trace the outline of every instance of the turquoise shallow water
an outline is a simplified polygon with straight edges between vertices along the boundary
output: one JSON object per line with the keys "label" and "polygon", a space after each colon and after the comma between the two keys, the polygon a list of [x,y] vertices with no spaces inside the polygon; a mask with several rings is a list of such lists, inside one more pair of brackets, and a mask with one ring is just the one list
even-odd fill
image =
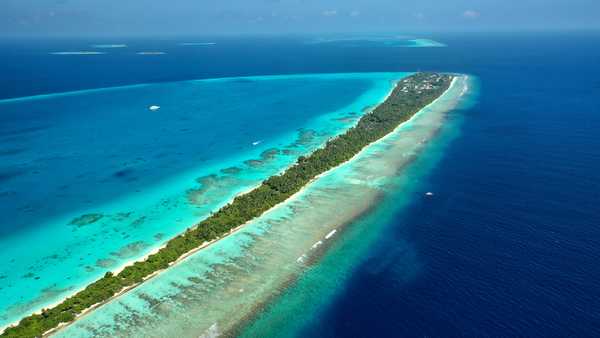
{"label": "turquoise shallow water", "polygon": [[[3,148],[0,170],[2,183],[0,210],[6,217],[0,225],[0,259],[5,262],[0,269],[0,326],[53,303],[110,270],[115,270],[125,263],[143,256],[233,197],[293,163],[298,156],[316,148],[328,138],[345,130],[369,107],[381,101],[391,88],[393,80],[408,75],[404,73],[350,73],[229,78],[122,87],[0,101],[2,123],[0,129]],[[149,105],[160,105],[160,111],[149,111]]]}
{"label": "turquoise shallow water", "polygon": [[[309,314],[324,301],[346,277],[353,262],[359,262],[361,254],[373,239],[381,235],[379,227],[369,226],[369,222],[380,217],[389,217],[390,202],[373,209],[388,193],[401,192],[408,200],[415,191],[414,184],[431,166],[436,155],[430,155],[425,164],[406,172],[404,168],[412,163],[417,156],[430,148],[429,141],[438,133],[446,118],[446,113],[460,101],[467,85],[467,81],[461,78],[445,96],[387,138],[363,151],[355,160],[324,175],[291,200],[254,221],[238,232],[195,254],[128,293],[117,298],[87,315],[56,335],[60,337],[116,336],[147,337],[179,336],[186,337],[236,332],[253,336],[267,336],[295,330],[288,318],[294,318],[300,326],[303,313]],[[317,262],[327,247],[331,249],[322,262]],[[393,210],[403,207],[394,201]],[[244,327],[249,319],[254,324]]]}

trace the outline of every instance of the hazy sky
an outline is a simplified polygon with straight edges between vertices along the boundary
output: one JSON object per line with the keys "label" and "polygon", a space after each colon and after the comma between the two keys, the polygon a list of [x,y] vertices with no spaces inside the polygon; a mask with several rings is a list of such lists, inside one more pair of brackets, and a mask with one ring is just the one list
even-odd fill
{"label": "hazy sky", "polygon": [[0,35],[147,35],[261,33],[278,33],[410,31],[463,30],[578,29],[600,29],[600,0],[328,0],[106,0],[0,0]]}

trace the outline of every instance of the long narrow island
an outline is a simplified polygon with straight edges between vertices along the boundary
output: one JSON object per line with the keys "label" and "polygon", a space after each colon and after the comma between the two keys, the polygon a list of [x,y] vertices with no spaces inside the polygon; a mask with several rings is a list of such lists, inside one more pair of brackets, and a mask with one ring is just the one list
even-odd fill
{"label": "long narrow island", "polygon": [[1,337],[38,337],[50,333],[58,327],[73,321],[83,313],[132,288],[166,268],[190,253],[208,245],[223,237],[287,199],[299,191],[319,175],[347,161],[371,143],[385,136],[444,93],[450,86],[453,76],[444,74],[430,73],[417,73],[399,81],[389,96],[372,111],[364,115],[357,124],[343,134],[328,141],[325,146],[306,156],[301,156],[295,164],[279,175],[273,176],[262,182],[260,186],[245,194],[236,197],[233,201],[182,234],[172,239],[156,253],[127,267],[117,274],[108,272],[101,278],[58,305],[22,319],[17,325],[8,328],[2,333]]}

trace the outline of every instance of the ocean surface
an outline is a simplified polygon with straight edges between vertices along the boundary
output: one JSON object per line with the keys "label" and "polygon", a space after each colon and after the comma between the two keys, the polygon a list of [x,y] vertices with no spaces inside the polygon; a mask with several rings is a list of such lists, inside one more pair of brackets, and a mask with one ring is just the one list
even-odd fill
{"label": "ocean surface", "polygon": [[[160,41],[50,40],[3,41],[0,45],[0,118],[1,224],[0,325],[13,321],[18,314],[49,303],[103,272],[145,252],[190,225],[191,221],[292,162],[298,156],[348,127],[365,108],[383,99],[393,79],[421,69],[470,74],[469,94],[455,102],[460,93],[423,113],[423,122],[407,126],[380,148],[373,148],[360,160],[321,179],[298,200],[199,255],[194,256],[139,289],[98,309],[61,333],[68,337],[127,332],[134,336],[171,332],[168,323],[187,323],[201,317],[207,324],[240,304],[203,296],[218,294],[252,305],[232,324],[215,321],[208,331],[183,332],[182,336],[230,332],[245,336],[599,336],[600,271],[594,262],[600,254],[600,176],[600,109],[596,101],[600,94],[599,33],[546,33],[542,34],[476,34],[425,36],[437,48],[405,48],[386,39],[357,37],[352,43],[314,43],[315,37],[220,39],[181,39]],[[298,264],[276,265],[302,257],[302,247],[320,240],[326,244]],[[98,50],[105,54],[55,55],[49,53]],[[124,44],[128,47],[94,49],[93,44]],[[289,266],[290,271],[274,274],[269,266]],[[337,232],[325,240],[331,229],[320,219],[328,219]],[[236,80],[190,81],[233,76]],[[154,113],[146,108],[155,104],[162,108]],[[32,96],[77,91],[68,95]],[[140,55],[143,51],[166,53]],[[291,76],[322,73],[344,74]],[[144,327],[151,318],[155,326]]]}

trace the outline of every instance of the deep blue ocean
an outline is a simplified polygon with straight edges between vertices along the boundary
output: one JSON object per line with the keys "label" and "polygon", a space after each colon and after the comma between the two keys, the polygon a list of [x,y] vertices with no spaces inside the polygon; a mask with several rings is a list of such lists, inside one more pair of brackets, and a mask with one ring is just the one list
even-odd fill
{"label": "deep blue ocean", "polygon": [[[424,191],[433,191],[435,198],[414,198],[407,208],[396,214],[338,294],[302,328],[300,336],[341,337],[411,336],[528,337],[600,336],[600,208],[600,33],[551,33],[477,34],[427,35],[448,46],[439,48],[396,48],[383,45],[350,46],[305,44],[306,37],[272,38],[212,38],[217,44],[208,48],[180,48],[171,40],[38,40],[0,41],[0,98],[8,98],[134,84],[232,76],[310,73],[432,70],[472,74],[480,83],[478,103],[464,111],[459,135],[447,146],[439,162],[421,184]],[[77,50],[89,43],[128,43],[128,50],[114,49],[105,55],[51,56],[39,50]],[[418,269],[407,272],[404,252],[397,250],[400,243],[409,243],[415,253]],[[165,55],[138,57],[130,49],[166,51]]]}

